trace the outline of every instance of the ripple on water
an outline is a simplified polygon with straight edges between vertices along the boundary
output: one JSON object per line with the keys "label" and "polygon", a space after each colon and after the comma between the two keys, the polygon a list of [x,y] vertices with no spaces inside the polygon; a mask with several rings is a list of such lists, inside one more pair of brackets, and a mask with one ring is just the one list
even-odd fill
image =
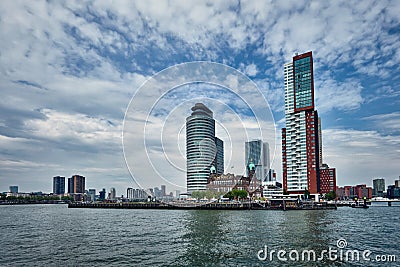
{"label": "ripple on water", "polygon": [[[16,266],[20,265],[47,266],[61,265],[98,266],[105,265],[134,266],[266,266],[270,262],[260,262],[257,258],[257,252],[266,245],[272,249],[314,249],[319,251],[330,246],[335,247],[338,238],[345,238],[349,248],[368,249],[377,254],[396,254],[400,260],[398,242],[388,242],[392,240],[398,240],[400,223],[398,219],[398,209],[390,208],[372,207],[368,210],[344,208],[326,211],[249,211],[135,210],[75,209],[69,209],[64,205],[23,205],[19,206],[0,206],[0,234],[2,238],[0,266]],[[325,261],[311,266],[352,266],[347,263]],[[369,266],[364,263],[354,263],[353,266]],[[286,266],[281,262],[275,265]],[[302,265],[297,261],[296,266]],[[293,266],[293,262],[286,265]],[[303,266],[310,265],[304,262]]]}

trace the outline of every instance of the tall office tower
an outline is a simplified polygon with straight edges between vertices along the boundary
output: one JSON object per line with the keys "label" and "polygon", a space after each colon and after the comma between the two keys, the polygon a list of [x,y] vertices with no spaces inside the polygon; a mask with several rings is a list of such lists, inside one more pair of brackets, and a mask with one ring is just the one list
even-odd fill
{"label": "tall office tower", "polygon": [[212,164],[215,159],[217,150],[215,143],[215,122],[212,111],[207,108],[203,103],[196,103],[194,107],[191,108],[192,112],[190,116],[186,118],[186,148],[187,170],[187,189],[188,193],[199,190],[206,190],[206,187]]}
{"label": "tall office tower", "polygon": [[250,171],[248,166],[251,164],[255,164],[255,173],[257,178],[262,181],[266,179],[269,169],[270,162],[269,157],[269,146],[267,142],[262,142],[262,140],[255,140],[251,141],[245,142],[245,163],[248,177]]}
{"label": "tall office tower", "polygon": [[220,175],[224,173],[224,144],[222,140],[217,137],[215,137],[216,153],[215,159],[213,164],[215,167],[217,176],[218,175]]}
{"label": "tall office tower", "polygon": [[75,175],[70,178],[68,178],[68,193],[71,194],[81,194],[85,193],[85,176]]}
{"label": "tall office tower", "polygon": [[285,99],[285,110],[286,128],[282,128],[282,150],[283,184],[284,188],[288,193],[295,194],[303,194],[307,189],[311,194],[316,194],[320,191],[319,176],[319,151],[318,126],[318,114],[314,107],[314,96],[313,65],[312,52],[294,56],[293,61],[284,65]]}
{"label": "tall office tower", "polygon": [[65,177],[58,176],[54,176],[56,177],[53,177],[53,194],[60,195],[66,194],[65,193]]}
{"label": "tall office tower", "polygon": [[383,197],[385,192],[386,192],[385,183],[385,179],[383,178],[378,178],[373,180],[373,195],[377,197]]}

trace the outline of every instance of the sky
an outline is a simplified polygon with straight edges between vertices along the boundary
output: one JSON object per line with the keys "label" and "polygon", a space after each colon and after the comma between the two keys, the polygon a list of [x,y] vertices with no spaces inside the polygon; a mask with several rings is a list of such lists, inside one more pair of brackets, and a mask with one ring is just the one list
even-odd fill
{"label": "sky", "polygon": [[[270,143],[272,167],[277,172],[278,180],[282,180],[280,141],[280,129],[285,126],[284,103],[283,63],[290,62],[295,53],[313,52],[316,108],[322,120],[323,148],[323,161],[337,170],[337,185],[363,184],[372,185],[372,178],[385,177],[387,185],[399,178],[400,172],[400,22],[400,1],[104,1],[27,1],[3,0],[0,4],[0,191],[8,191],[9,185],[18,185],[21,192],[52,192],[52,176],[70,177],[76,173],[86,177],[86,187],[99,189],[115,187],[118,195],[125,194],[127,187],[154,187],[163,184],[171,191],[185,184],[185,120],[195,102],[204,102],[213,110],[218,134],[225,143],[225,170],[239,174],[243,173],[244,141],[259,137],[262,131],[269,132],[263,137]],[[187,70],[188,62],[204,62],[218,67],[223,79],[195,82],[198,74]],[[184,65],[186,71],[169,76],[168,91],[158,91],[157,82],[167,79],[165,70],[179,70]],[[234,88],[238,79],[248,80],[249,87]],[[262,107],[266,110],[260,118],[254,111]],[[174,169],[163,168],[166,159]],[[135,122],[140,122],[140,128],[135,128]],[[169,177],[166,181],[156,175]]]}

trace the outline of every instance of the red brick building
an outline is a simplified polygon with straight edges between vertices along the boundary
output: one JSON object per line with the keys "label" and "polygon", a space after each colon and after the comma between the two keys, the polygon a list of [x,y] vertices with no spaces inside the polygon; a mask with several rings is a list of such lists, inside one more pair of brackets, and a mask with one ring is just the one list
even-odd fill
{"label": "red brick building", "polygon": [[328,168],[330,167],[326,164],[323,164],[320,170],[320,192],[321,194],[325,194],[330,192],[332,191],[336,191],[336,169],[334,168]]}

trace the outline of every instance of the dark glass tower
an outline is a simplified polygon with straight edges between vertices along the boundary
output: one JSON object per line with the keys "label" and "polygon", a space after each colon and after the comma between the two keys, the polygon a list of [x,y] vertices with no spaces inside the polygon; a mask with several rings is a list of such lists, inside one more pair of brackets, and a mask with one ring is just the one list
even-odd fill
{"label": "dark glass tower", "polygon": [[60,195],[66,194],[65,193],[65,177],[57,176],[55,177],[53,177],[53,194]]}

